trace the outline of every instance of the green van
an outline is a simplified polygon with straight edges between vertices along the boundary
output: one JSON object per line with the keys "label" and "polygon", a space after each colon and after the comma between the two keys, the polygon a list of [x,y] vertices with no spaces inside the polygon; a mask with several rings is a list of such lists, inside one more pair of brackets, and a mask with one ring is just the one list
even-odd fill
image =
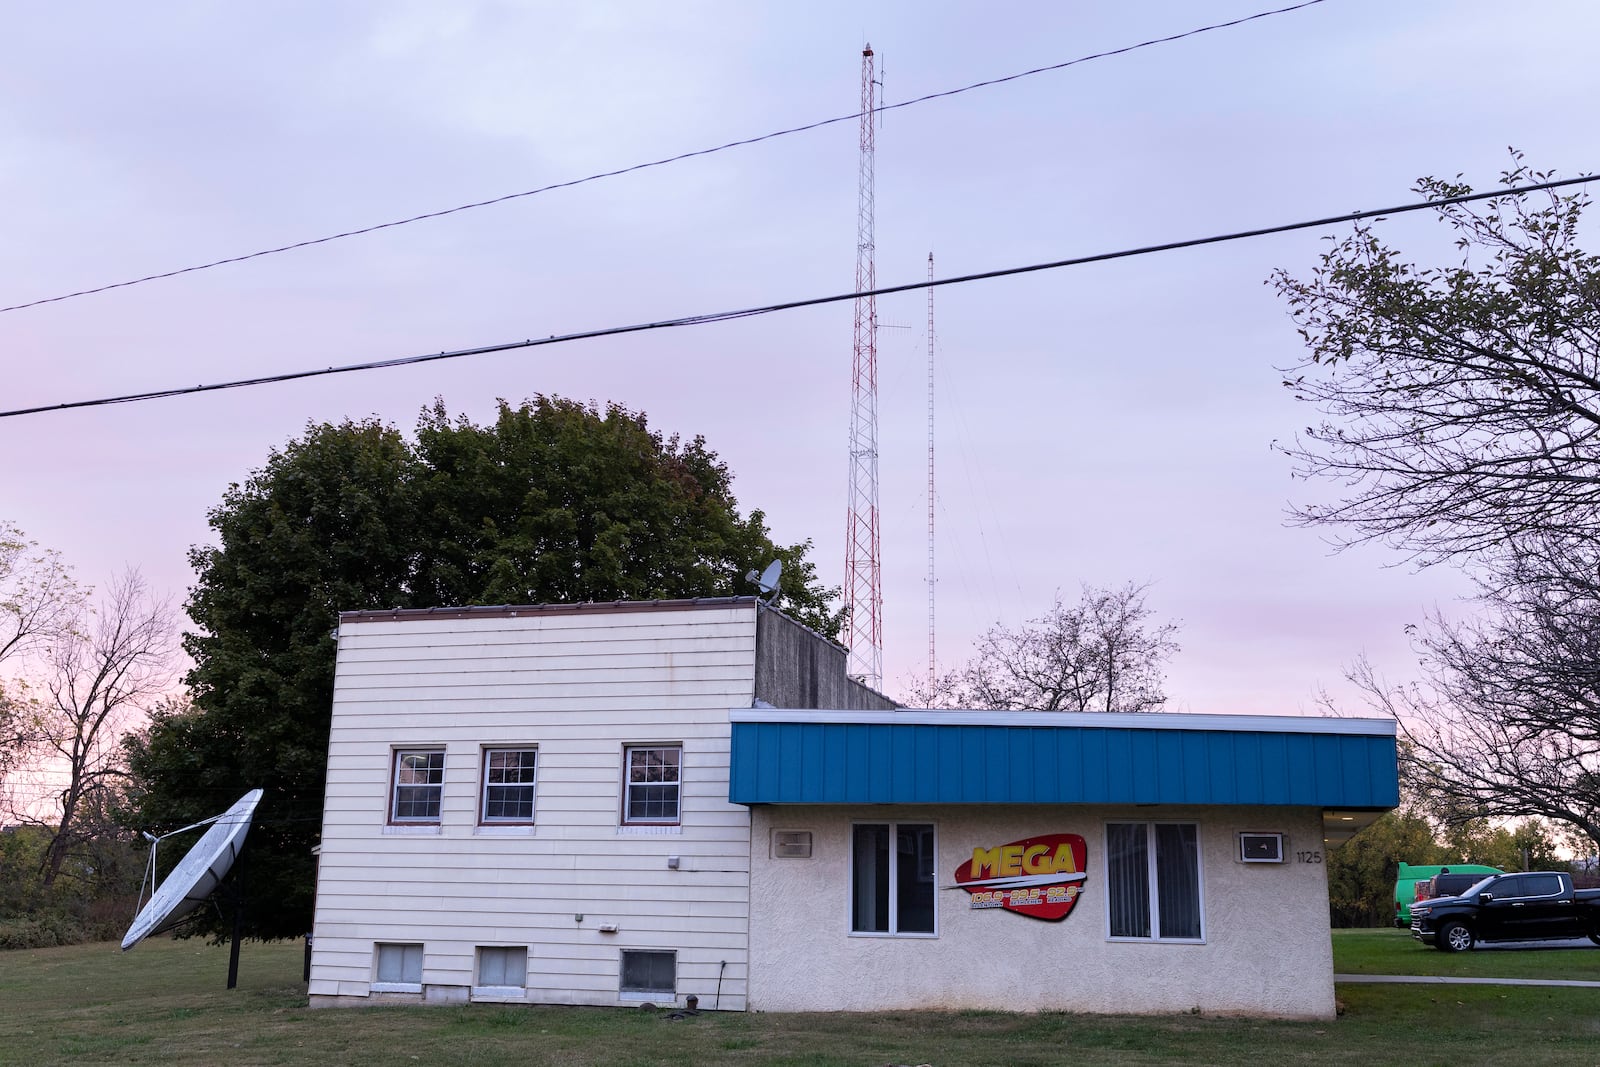
{"label": "green van", "polygon": [[1394,902],[1395,913],[1393,923],[1396,928],[1409,929],[1411,922],[1410,908],[1415,899],[1417,882],[1429,879],[1445,870],[1455,873],[1479,873],[1486,875],[1505,873],[1492,866],[1470,864],[1412,865],[1401,861],[1399,865]]}

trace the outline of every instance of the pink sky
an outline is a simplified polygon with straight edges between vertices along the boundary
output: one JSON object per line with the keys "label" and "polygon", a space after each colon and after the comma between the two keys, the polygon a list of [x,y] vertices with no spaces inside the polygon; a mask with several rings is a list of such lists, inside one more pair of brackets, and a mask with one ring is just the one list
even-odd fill
{"label": "pink sky", "polygon": [[[616,5],[286,3],[257,8],[191,3],[162,9],[41,7],[13,12],[0,69],[0,188],[12,219],[0,258],[0,304],[16,303],[478,200],[855,110],[863,42],[884,59],[889,103],[1239,16],[1270,5],[1213,1],[1130,5],[1015,5],[998,15],[960,4]],[[1402,627],[1465,590],[1454,574],[1414,572],[1381,548],[1332,556],[1316,532],[1284,527],[1285,504],[1309,493],[1270,446],[1312,419],[1277,384],[1299,343],[1285,311],[1263,281],[1274,266],[1309,273],[1322,235],[1306,233],[939,291],[938,649],[944,666],[960,660],[986,625],[1022,622],[1080,584],[1151,581],[1150,606],[1184,625],[1167,688],[1179,711],[1301,713],[1363,651],[1395,677],[1413,670]],[[1595,165],[1592,41],[1599,16],[1588,4],[1334,0],[1310,9],[890,114],[878,136],[878,277],[884,285],[919,280],[931,249],[944,276],[1404,202],[1423,173],[1492,182],[1513,143],[1536,165],[1575,175]],[[414,354],[845,291],[854,277],[856,129],[851,124],[237,266],[0,315],[4,408]],[[310,421],[377,415],[407,429],[434,396],[477,417],[538,391],[623,402],[667,432],[703,433],[736,473],[741,504],[764,509],[779,540],[814,539],[821,574],[842,582],[851,327],[848,304],[750,321],[174,400],[0,420],[0,514],[68,557],[89,582],[130,564],[180,599],[188,587],[187,547],[207,540],[206,509]],[[925,304],[920,294],[883,301],[880,361],[887,690],[926,670]],[[1421,256],[1448,255],[1438,224],[1413,215],[1385,231]]]}

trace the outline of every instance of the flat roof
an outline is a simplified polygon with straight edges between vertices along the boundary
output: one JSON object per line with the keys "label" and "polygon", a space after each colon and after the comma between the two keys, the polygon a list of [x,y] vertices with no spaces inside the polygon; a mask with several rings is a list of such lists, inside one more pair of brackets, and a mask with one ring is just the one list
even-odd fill
{"label": "flat roof", "polygon": [[756,605],[756,596],[718,597],[599,602],[555,603],[520,605],[460,606],[425,608],[369,609],[340,612],[340,623],[378,622],[417,619],[513,618],[536,614],[547,615],[691,610]]}

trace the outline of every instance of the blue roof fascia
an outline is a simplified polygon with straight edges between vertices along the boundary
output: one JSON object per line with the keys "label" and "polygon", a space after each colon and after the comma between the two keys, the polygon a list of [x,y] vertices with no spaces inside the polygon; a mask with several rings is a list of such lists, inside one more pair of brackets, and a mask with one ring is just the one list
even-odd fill
{"label": "blue roof fascia", "polygon": [[[1371,720],[1301,719],[1288,729],[1276,728],[1283,720],[1247,717],[1161,715],[1108,717],[1057,714],[1037,723],[1030,717],[959,715],[940,722],[934,715],[809,713],[734,712],[729,798],[739,804],[1043,804],[1282,805],[1352,810],[1385,810],[1399,804],[1394,724]],[[1218,719],[1237,723],[1236,728],[1218,728]],[[1185,718],[1204,728],[1185,728]]]}

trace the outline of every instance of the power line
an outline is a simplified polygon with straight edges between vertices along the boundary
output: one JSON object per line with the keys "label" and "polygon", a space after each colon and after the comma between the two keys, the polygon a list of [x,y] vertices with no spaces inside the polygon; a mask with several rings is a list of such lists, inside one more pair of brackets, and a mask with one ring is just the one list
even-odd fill
{"label": "power line", "polygon": [[[662,166],[859,119],[860,111],[793,127],[560,182],[386,222],[185,267],[25,302],[0,308],[2,314],[170,278],[373,233]],[[887,105],[880,105],[875,111],[880,114],[1102,59],[1121,55],[1152,46],[1176,42],[1197,35],[1311,7],[1325,0],[1305,0],[1299,3],[1124,46]]]}
{"label": "power line", "polygon": [[1072,267],[1217,244],[1502,197],[1518,196],[1600,180],[1600,174],[1588,174],[1578,177],[1387,207],[1152,245],[884,287],[863,291],[784,301],[756,307],[597,329],[471,348],[244,379],[1,411],[0,418],[140,401],[285,382],[307,378],[380,369],[680,327],[705,325],[846,301]]}

